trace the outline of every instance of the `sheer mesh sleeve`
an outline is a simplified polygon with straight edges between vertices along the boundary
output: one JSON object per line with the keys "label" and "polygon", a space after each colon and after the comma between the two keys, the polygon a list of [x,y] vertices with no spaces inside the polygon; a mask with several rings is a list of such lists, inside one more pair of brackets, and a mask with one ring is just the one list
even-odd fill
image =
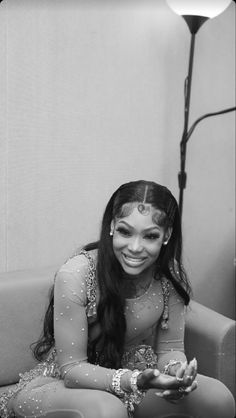
{"label": "sheer mesh sleeve", "polygon": [[89,266],[88,261],[84,255],[79,255],[68,261],[59,271],[56,275],[54,293],[54,331],[59,367],[66,386],[73,387],[94,388],[104,390],[111,390],[111,381],[114,370],[96,366],[87,362],[88,323],[86,312],[87,299],[86,294],[86,277],[88,273]]}
{"label": "sheer mesh sleeve", "polygon": [[170,360],[176,360],[185,361],[186,357],[184,353],[184,340],[185,318],[185,307],[184,302],[180,295],[176,291],[172,284],[170,284],[169,309],[169,314],[168,329],[162,329],[159,327],[157,334],[156,346],[155,348],[158,355],[158,367],[162,372],[164,367]]}

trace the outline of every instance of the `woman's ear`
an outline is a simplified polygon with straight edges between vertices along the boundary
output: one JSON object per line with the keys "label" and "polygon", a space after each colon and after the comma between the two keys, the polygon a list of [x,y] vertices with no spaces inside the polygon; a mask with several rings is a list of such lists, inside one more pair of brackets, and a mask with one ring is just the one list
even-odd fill
{"label": "woman's ear", "polygon": [[112,220],[110,227],[110,236],[113,236],[114,232],[114,221]]}
{"label": "woman's ear", "polygon": [[164,235],[163,245],[167,245],[171,236],[173,228],[172,230],[172,227],[168,227]]}

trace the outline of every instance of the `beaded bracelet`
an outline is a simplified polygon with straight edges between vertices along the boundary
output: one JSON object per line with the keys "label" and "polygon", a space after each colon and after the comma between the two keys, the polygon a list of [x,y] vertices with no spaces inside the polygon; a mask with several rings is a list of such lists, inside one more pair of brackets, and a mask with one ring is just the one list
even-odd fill
{"label": "beaded bracelet", "polygon": [[183,363],[179,360],[171,360],[164,366],[164,370],[163,373],[165,374],[169,374],[169,368],[172,366],[179,364],[181,365]]}
{"label": "beaded bracelet", "polygon": [[113,391],[117,396],[121,397],[125,395],[125,391],[121,389],[120,383],[122,375],[129,371],[129,369],[117,369],[113,375],[112,379],[112,383],[111,383]]}
{"label": "beaded bracelet", "polygon": [[138,389],[137,384],[137,380],[138,376],[142,373],[140,370],[134,370],[131,376],[130,380],[130,384],[132,392],[140,392],[138,391],[142,392]]}
{"label": "beaded bracelet", "polygon": [[137,379],[138,377],[142,372],[138,370],[134,370],[131,376],[130,381],[131,392],[127,393],[125,393],[123,400],[123,401],[127,408],[128,414],[129,417],[133,417],[133,413],[135,405],[138,405],[143,399],[146,393],[145,391],[141,390],[138,389],[137,384]]}

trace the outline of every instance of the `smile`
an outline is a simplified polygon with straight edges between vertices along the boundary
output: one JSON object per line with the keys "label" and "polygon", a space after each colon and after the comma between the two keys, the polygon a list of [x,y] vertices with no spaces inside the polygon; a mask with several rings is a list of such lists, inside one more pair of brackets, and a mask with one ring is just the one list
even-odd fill
{"label": "smile", "polygon": [[129,256],[123,253],[122,253],[124,260],[125,263],[130,266],[134,266],[136,267],[141,265],[145,262],[146,258],[134,257]]}

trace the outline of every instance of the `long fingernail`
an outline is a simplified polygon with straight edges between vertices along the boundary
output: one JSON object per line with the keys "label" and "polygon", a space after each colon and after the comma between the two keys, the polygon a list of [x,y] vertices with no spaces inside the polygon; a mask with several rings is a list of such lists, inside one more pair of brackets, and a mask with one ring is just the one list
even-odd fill
{"label": "long fingernail", "polygon": [[163,393],[164,396],[166,396],[170,395],[171,392],[169,390],[165,390]]}
{"label": "long fingernail", "polygon": [[153,375],[157,377],[161,374],[160,373],[158,369],[154,369],[153,374]]}
{"label": "long fingernail", "polygon": [[162,397],[163,399],[163,394],[160,392],[155,392],[155,395],[159,397]]}
{"label": "long fingernail", "polygon": [[182,362],[182,369],[185,370],[187,366],[187,362],[186,360],[183,364]]}

